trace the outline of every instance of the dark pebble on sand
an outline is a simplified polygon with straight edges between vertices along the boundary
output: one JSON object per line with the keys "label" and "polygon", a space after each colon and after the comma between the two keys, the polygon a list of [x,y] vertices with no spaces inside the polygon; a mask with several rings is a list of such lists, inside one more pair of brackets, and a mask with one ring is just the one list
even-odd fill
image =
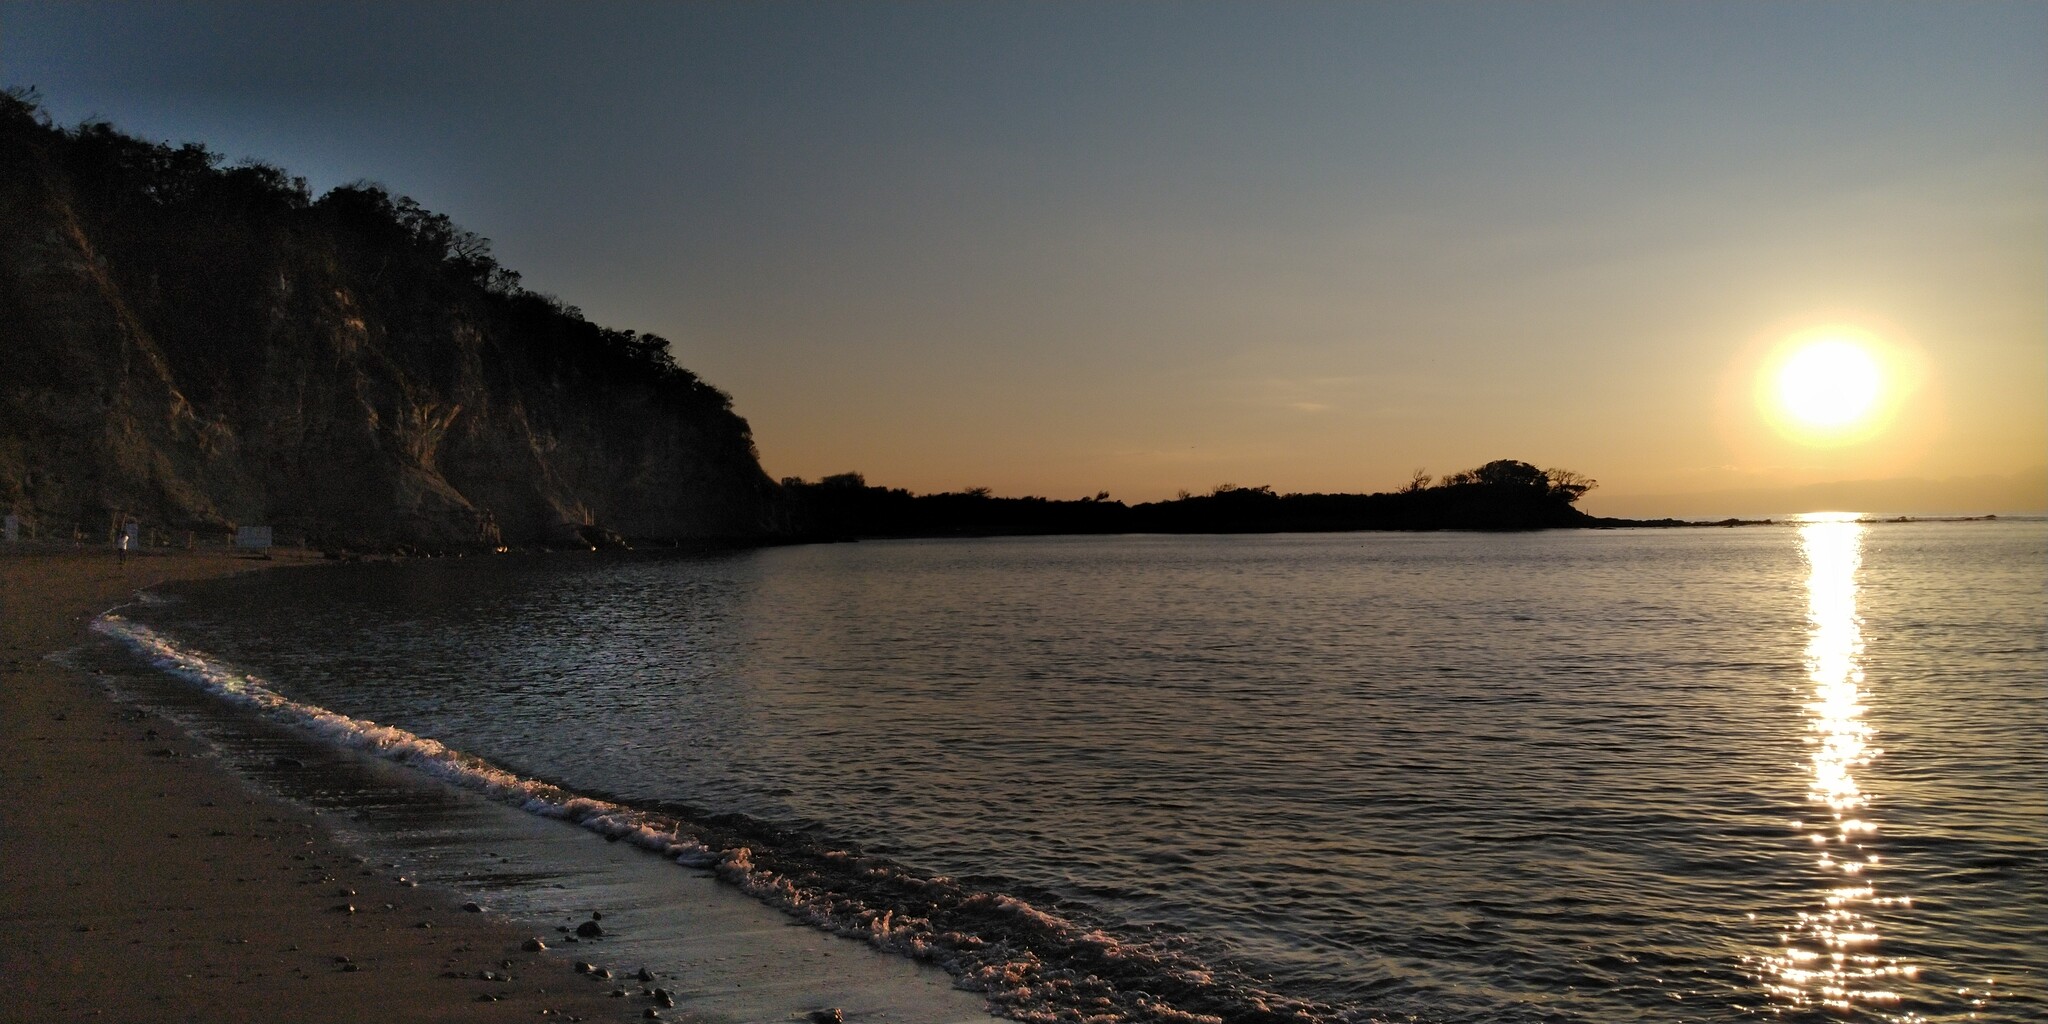
{"label": "dark pebble on sand", "polygon": [[643,1012],[643,1017],[647,1019],[660,1019],[660,1014],[656,1008],[650,1007]]}
{"label": "dark pebble on sand", "polygon": [[656,979],[649,969],[644,966],[637,971],[634,977],[641,982],[650,982]]}
{"label": "dark pebble on sand", "polygon": [[656,989],[653,994],[654,1001],[660,1006],[667,1008],[673,1008],[676,1004],[675,1000],[671,994],[664,989]]}
{"label": "dark pebble on sand", "polygon": [[464,911],[475,913],[480,913],[484,911],[484,907],[472,900],[471,902],[466,902],[461,906]]}
{"label": "dark pebble on sand", "polygon": [[814,1024],[842,1024],[844,1017],[843,1011],[838,1007],[812,1011],[807,1018]]}
{"label": "dark pebble on sand", "polygon": [[522,944],[521,949],[526,952],[539,952],[547,948],[544,942],[539,937],[535,937],[525,940]]}
{"label": "dark pebble on sand", "polygon": [[581,937],[592,938],[604,934],[604,928],[594,920],[584,922],[576,927],[576,934]]}
{"label": "dark pebble on sand", "polygon": [[354,914],[356,910],[355,906],[351,904],[343,904],[333,908],[335,912]]}

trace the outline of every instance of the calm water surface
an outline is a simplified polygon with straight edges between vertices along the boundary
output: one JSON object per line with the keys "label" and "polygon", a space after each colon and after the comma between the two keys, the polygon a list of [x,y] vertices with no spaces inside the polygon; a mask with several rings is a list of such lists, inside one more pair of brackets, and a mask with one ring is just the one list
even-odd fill
{"label": "calm water surface", "polygon": [[[550,783],[684,816],[736,814],[790,828],[789,842],[878,853],[919,877],[950,876],[958,893],[1014,895],[1152,958],[1159,994],[1211,983],[1230,1018],[1281,1005],[1320,1018],[1446,1021],[2033,1020],[2047,1016],[2048,780],[2047,523],[1812,523],[1794,527],[1483,535],[1078,538],[870,543],[683,558],[495,559],[346,567],[218,582],[137,614],[191,647],[252,671],[292,698],[401,727]],[[858,890],[871,911],[928,912],[888,892]],[[1110,1019],[1166,1018],[1119,1002]]]}

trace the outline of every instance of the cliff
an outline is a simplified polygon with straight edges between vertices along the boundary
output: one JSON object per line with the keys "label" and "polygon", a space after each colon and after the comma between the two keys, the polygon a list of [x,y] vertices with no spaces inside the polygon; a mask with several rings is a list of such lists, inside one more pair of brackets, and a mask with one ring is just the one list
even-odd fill
{"label": "cliff", "polygon": [[225,167],[202,147],[146,144],[98,123],[58,130],[18,97],[0,95],[0,505],[43,534],[104,539],[113,522],[131,517],[171,540],[261,523],[319,546],[444,549],[482,546],[602,543],[623,538],[755,538],[776,530],[779,488],[761,472],[746,422],[732,411],[729,397],[674,364],[662,338],[598,327],[561,302],[525,290],[489,257],[487,241],[375,186],[345,186],[314,200],[303,182],[267,165]]}

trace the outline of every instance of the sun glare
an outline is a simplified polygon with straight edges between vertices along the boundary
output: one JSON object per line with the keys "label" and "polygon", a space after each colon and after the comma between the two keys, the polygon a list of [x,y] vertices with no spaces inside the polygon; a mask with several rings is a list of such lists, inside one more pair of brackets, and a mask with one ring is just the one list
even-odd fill
{"label": "sun glare", "polygon": [[1871,413],[1882,388],[1882,373],[1875,359],[1864,348],[1844,339],[1830,338],[1807,343],[1787,359],[1776,375],[1777,400],[1792,418],[1811,427],[1834,428],[1852,424]]}
{"label": "sun glare", "polygon": [[1757,378],[1756,396],[1760,412],[1780,433],[1797,442],[1815,446],[1837,446],[1866,440],[1883,429],[1900,395],[1886,348],[1867,333],[1851,328],[1836,327],[1803,332],[1784,340]]}

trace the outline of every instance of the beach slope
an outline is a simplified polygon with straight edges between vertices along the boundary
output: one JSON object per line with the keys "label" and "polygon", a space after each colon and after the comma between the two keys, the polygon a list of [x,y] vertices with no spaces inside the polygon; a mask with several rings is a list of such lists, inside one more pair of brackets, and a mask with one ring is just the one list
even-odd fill
{"label": "beach slope", "polygon": [[[734,892],[661,909],[714,951],[692,966],[680,1007],[660,1008],[634,980],[597,984],[560,951],[526,952],[537,926],[463,909],[456,893],[404,884],[337,837],[328,816],[259,792],[209,756],[209,746],[158,715],[117,702],[97,680],[50,657],[85,643],[91,618],[148,587],[266,568],[297,573],[315,557],[282,550],[266,561],[220,553],[138,554],[121,563],[108,551],[43,550],[0,554],[0,782],[8,795],[0,809],[0,1021],[363,1021],[645,1020],[650,1009],[670,1020],[803,1019],[805,1009],[848,998],[889,1008],[868,1016],[908,1023],[987,1019],[979,998],[952,988],[932,969],[806,929]],[[830,971],[812,973],[821,941],[843,952]]]}

